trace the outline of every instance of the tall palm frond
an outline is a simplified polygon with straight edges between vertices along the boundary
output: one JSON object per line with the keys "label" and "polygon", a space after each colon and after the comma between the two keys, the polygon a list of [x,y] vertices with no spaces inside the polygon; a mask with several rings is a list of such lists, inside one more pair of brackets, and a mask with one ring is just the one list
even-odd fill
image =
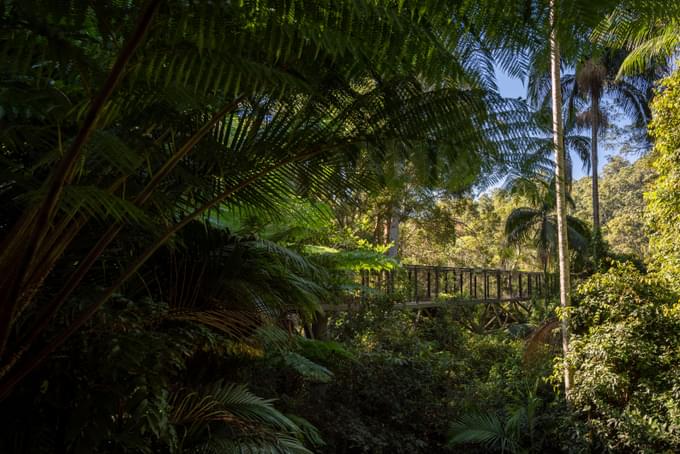
{"label": "tall palm frond", "polygon": [[327,295],[323,283],[326,279],[326,271],[294,251],[267,240],[238,237],[212,227],[194,223],[183,231],[176,246],[159,251],[140,271],[140,278],[138,282],[133,281],[127,286],[126,293],[133,297],[150,292],[154,299],[167,301],[177,312],[175,318],[198,321],[226,332],[233,327],[251,329],[269,318],[276,318],[287,310],[297,310],[310,319],[319,309],[320,300]]}
{"label": "tall palm frond", "polygon": [[[506,188],[510,194],[528,202],[530,206],[516,208],[508,215],[505,225],[505,237],[508,244],[519,245],[529,242],[535,247],[542,266],[546,269],[557,253],[557,221],[554,212],[556,208],[556,200],[554,179],[543,178],[535,176],[519,176],[506,183]],[[572,216],[567,216],[568,239],[570,248],[580,253],[584,253],[588,247],[590,239],[590,233],[588,225],[579,219]],[[574,200],[567,196],[567,204],[574,208]]]}
{"label": "tall palm frond", "polygon": [[533,229],[541,217],[541,211],[532,208],[525,207],[515,209],[512,211],[506,220],[505,227],[505,236],[507,241],[511,244],[519,244],[530,239],[534,235]]}

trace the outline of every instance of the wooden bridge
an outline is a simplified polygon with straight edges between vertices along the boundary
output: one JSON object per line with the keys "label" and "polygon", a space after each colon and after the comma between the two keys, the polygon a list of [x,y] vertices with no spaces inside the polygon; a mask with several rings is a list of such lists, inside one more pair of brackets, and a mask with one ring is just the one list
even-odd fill
{"label": "wooden bridge", "polygon": [[381,301],[389,307],[434,311],[446,307],[459,307],[467,314],[463,317],[469,329],[479,332],[505,328],[513,324],[523,324],[529,319],[535,302],[547,302],[547,298],[557,294],[558,286],[557,275],[550,273],[515,271],[510,270],[412,265],[405,265],[394,271],[362,271],[356,275],[356,291],[343,302],[322,305],[323,314],[318,314],[314,322],[303,328],[307,337],[322,339],[326,337],[329,318],[341,316],[340,311],[350,315],[370,307],[370,302]]}
{"label": "wooden bridge", "polygon": [[357,277],[359,294],[350,301],[342,304],[331,304],[323,305],[323,310],[331,312],[349,310],[373,296],[384,295],[394,295],[394,299],[402,302],[396,304],[402,307],[419,308],[443,306],[453,304],[483,304],[518,303],[530,301],[537,298],[545,298],[556,294],[558,286],[556,275],[551,273],[516,271],[509,270],[415,265],[403,265],[400,270],[388,271],[361,271]]}

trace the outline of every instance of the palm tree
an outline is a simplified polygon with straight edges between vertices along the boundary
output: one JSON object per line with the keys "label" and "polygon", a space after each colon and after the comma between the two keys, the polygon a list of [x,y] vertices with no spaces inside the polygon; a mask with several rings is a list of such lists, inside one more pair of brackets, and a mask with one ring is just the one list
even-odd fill
{"label": "palm tree", "polygon": [[569,107],[569,117],[574,118],[574,107],[577,103],[575,97],[584,97],[590,101],[587,110],[582,112],[575,120],[584,126],[591,129],[591,151],[590,164],[592,171],[592,203],[593,227],[596,232],[600,231],[598,163],[598,138],[600,131],[607,127],[606,118],[601,109],[601,102],[604,97],[609,97],[628,116],[633,119],[635,126],[644,127],[650,119],[649,102],[653,93],[652,88],[653,79],[641,76],[632,76],[617,78],[615,72],[619,66],[623,56],[622,52],[606,51],[600,56],[592,56],[577,65],[575,77],[572,77],[571,91],[567,91],[567,103]]}
{"label": "palm tree", "polygon": [[[509,244],[520,245],[531,243],[536,249],[538,258],[543,270],[547,272],[551,265],[556,263],[558,248],[556,205],[556,186],[554,178],[528,177],[520,177],[509,182],[508,189],[512,195],[520,197],[529,202],[529,206],[520,207],[513,210],[505,221],[505,237]],[[572,216],[567,216],[568,237],[570,249],[584,254],[587,250],[590,236],[588,227],[583,221]],[[567,195],[566,202],[574,208],[574,201]]]}
{"label": "palm tree", "polygon": [[[641,76],[616,78],[616,71],[625,54],[611,50],[604,50],[583,59],[577,64],[575,73],[564,75],[561,79],[561,85],[564,98],[565,124],[569,129],[576,126],[590,129],[590,156],[581,156],[584,166],[590,168],[592,173],[592,219],[594,232],[599,232],[600,228],[599,188],[598,171],[598,139],[600,134],[607,126],[606,114],[601,107],[601,100],[606,97],[612,100],[637,126],[644,127],[651,117],[648,105],[652,95],[653,77]],[[538,64],[529,78],[529,91],[531,102],[536,105],[546,106],[549,98],[548,85],[545,80],[546,76],[540,71]]]}
{"label": "palm tree", "polygon": [[553,141],[555,149],[556,219],[557,228],[560,289],[560,303],[563,310],[561,330],[564,361],[563,369],[565,392],[568,400],[570,396],[573,380],[573,374],[566,361],[569,350],[569,324],[568,311],[571,304],[570,291],[571,293],[568,241],[568,232],[566,198],[566,179],[565,171],[563,121],[561,114],[562,98],[561,100],[560,66],[561,62],[558,35],[558,23],[557,8],[555,0],[550,0],[549,9],[549,26],[550,68],[552,93]]}
{"label": "palm tree", "polygon": [[[523,176],[554,173],[554,148],[552,136],[552,112],[549,107],[545,106],[535,113],[539,136],[534,138],[531,157],[525,160],[522,167],[513,169],[506,181],[510,187],[513,179]],[[573,182],[574,165],[571,155],[575,154],[581,162],[584,170],[590,171],[590,154],[591,146],[589,138],[581,134],[576,124],[565,122],[563,126],[563,145],[565,165],[565,175],[568,192]]]}

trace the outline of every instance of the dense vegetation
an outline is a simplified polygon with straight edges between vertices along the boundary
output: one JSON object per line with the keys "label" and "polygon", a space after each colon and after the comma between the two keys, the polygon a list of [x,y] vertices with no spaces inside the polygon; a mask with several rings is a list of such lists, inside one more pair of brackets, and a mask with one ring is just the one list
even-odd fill
{"label": "dense vegetation", "polygon": [[[680,71],[676,66],[680,6],[659,0],[418,1],[376,0],[213,1],[193,0],[102,1],[0,0],[0,343],[0,453],[186,453],[679,452],[680,443]],[[558,292],[504,305],[471,303],[464,291],[438,291],[433,307],[408,307],[407,263],[558,274]],[[501,71],[528,84],[527,99],[503,98],[496,79]],[[616,152],[600,170],[597,162],[604,147]],[[571,178],[581,164],[591,176]]]}

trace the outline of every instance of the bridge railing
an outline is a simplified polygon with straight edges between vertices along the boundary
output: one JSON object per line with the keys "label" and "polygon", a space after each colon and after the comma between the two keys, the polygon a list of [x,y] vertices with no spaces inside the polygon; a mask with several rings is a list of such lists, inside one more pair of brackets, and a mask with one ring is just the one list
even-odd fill
{"label": "bridge railing", "polygon": [[474,302],[496,302],[529,300],[538,297],[544,297],[556,294],[557,288],[557,276],[551,273],[516,271],[496,269],[488,269],[415,265],[404,265],[401,270],[374,272],[364,271],[360,273],[361,279],[362,297],[366,295],[368,290],[382,294],[390,294],[401,293],[409,302],[429,302],[445,295],[455,296],[462,300]]}

